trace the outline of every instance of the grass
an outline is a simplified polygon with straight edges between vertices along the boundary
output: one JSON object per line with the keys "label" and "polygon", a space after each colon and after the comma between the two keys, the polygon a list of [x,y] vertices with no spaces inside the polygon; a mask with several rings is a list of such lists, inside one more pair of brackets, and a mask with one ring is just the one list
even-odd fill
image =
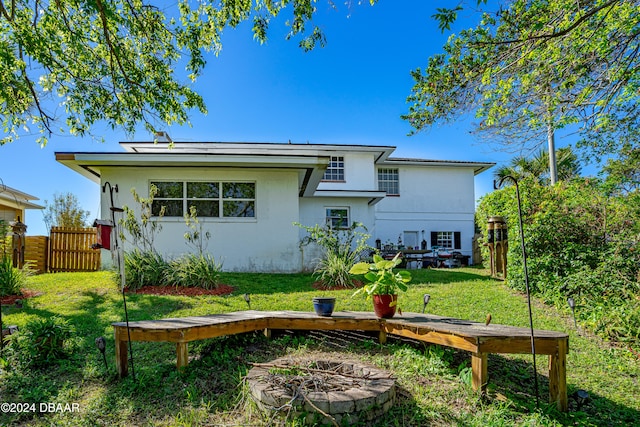
{"label": "grass", "polygon": [[[451,349],[392,339],[383,347],[372,339],[349,333],[339,335],[324,333],[295,334],[287,332],[270,340],[254,333],[190,343],[191,364],[182,372],[176,371],[174,346],[167,343],[133,343],[136,378],[118,379],[115,373],[112,322],[123,320],[122,298],[110,273],[58,273],[31,277],[27,287],[42,294],[26,300],[23,308],[3,307],[3,322],[23,327],[31,320],[58,315],[68,321],[76,331],[68,347],[70,356],[38,370],[5,366],[0,373],[0,402],[43,403],[79,403],[80,413],[0,413],[0,425],[57,426],[116,426],[299,425],[299,420],[264,415],[254,407],[242,378],[254,362],[267,362],[278,357],[327,353],[332,357],[355,359],[386,369],[398,377],[398,403],[375,425],[549,426],[579,425],[592,426],[627,426],[640,419],[640,360],[626,348],[610,345],[581,331],[575,331],[569,312],[560,313],[534,300],[534,323],[536,328],[568,331],[571,339],[566,371],[570,396],[579,388],[588,391],[591,399],[579,409],[572,398],[569,413],[560,413],[548,403],[547,356],[538,356],[537,368],[542,405],[536,410],[532,387],[532,359],[530,355],[490,355],[489,360],[490,385],[486,397],[478,397],[469,386],[469,354]],[[130,320],[210,314],[247,309],[242,294],[250,293],[252,310],[313,310],[311,299],[316,296],[336,296],[336,310],[371,311],[370,301],[351,297],[353,290],[319,291],[312,288],[313,276],[305,274],[254,274],[222,273],[219,280],[236,288],[233,295],[186,297],[131,294],[126,297]],[[481,321],[491,312],[494,323],[528,327],[526,298],[487,276],[484,270],[465,268],[452,270],[411,270],[414,279],[407,292],[399,296],[401,310],[421,312],[424,293],[431,294],[427,312]],[[107,370],[93,340],[103,335],[107,342]]]}

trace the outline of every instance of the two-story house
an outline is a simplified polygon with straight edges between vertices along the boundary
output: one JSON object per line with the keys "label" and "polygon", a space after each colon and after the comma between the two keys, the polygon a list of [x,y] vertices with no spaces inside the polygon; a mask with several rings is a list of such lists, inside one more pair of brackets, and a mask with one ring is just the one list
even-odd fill
{"label": "two-story house", "polygon": [[114,206],[137,208],[131,189],[146,198],[152,184],[159,188],[154,200],[154,213],[164,206],[164,215],[160,220],[162,228],[155,241],[156,250],[169,257],[189,251],[183,237],[187,229],[183,217],[190,207],[195,205],[202,228],[212,234],[207,250],[223,263],[223,270],[230,271],[292,272],[313,268],[316,256],[309,248],[301,248],[299,243],[305,232],[293,223],[308,225],[328,223],[335,227],[357,221],[365,225],[372,237],[370,244],[402,241],[405,246],[436,245],[458,250],[471,256],[475,209],[474,176],[493,167],[493,163],[407,159],[390,157],[396,147],[389,146],[253,143],[181,143],[121,142],[124,152],[74,153],[56,152],[57,160],[99,184],[102,192],[102,219],[111,218],[111,196],[105,183],[118,187],[118,192],[113,194]]}

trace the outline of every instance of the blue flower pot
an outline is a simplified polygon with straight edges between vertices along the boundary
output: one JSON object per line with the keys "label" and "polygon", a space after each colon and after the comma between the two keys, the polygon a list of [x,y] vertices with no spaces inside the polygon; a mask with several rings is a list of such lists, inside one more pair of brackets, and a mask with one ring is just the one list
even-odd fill
{"label": "blue flower pot", "polygon": [[313,297],[313,303],[314,309],[317,315],[325,317],[329,317],[331,316],[335,306],[335,298],[329,297]]}

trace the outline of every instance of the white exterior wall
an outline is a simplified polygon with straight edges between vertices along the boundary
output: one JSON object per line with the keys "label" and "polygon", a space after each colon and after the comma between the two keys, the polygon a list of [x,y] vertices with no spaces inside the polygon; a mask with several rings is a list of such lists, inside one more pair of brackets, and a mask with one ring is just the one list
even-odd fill
{"label": "white exterior wall", "polygon": [[[349,221],[351,223],[355,221],[362,223],[367,229],[367,233],[373,236],[372,230],[375,226],[375,213],[373,207],[369,206],[367,199],[357,198],[316,197],[312,198],[304,198],[300,199],[300,224],[307,226],[312,226],[316,224],[324,225],[326,221],[325,211],[329,207],[344,207],[349,208],[350,216]],[[313,270],[321,253],[319,248],[310,245],[301,249],[301,257],[303,264],[303,270]],[[306,230],[300,229],[299,238],[301,240],[307,235]],[[368,242],[372,247],[375,243],[373,237]]]}
{"label": "white exterior wall", "polygon": [[345,182],[330,182],[322,181],[318,186],[318,190],[377,190],[376,184],[377,170],[374,161],[374,155],[371,153],[358,153],[338,152],[334,155],[344,157]]}
{"label": "white exterior wall", "polygon": [[[298,220],[298,175],[296,171],[278,170],[207,168],[146,168],[142,171],[136,168],[102,168],[102,185],[107,181],[119,187],[119,192],[114,194],[114,204],[118,207],[126,206],[139,209],[132,196],[130,189],[134,187],[139,194],[147,198],[150,181],[232,181],[256,183],[256,218],[199,218],[205,232],[210,230],[211,236],[207,249],[222,265],[224,271],[288,272],[299,271],[299,229],[292,224]],[[193,251],[191,247],[187,246],[183,236],[188,230],[183,219],[174,217],[161,219],[162,229],[155,239],[155,245],[158,251],[169,258]],[[109,192],[102,193],[102,219],[111,219]],[[107,262],[111,258],[107,255],[102,257]],[[126,251],[132,248],[129,244],[125,244]]]}
{"label": "white exterior wall", "polygon": [[[380,239],[383,245],[388,241],[396,245],[400,235],[406,245],[404,232],[418,232],[418,244],[424,238],[427,242],[427,248],[433,247],[430,237],[431,231],[461,231],[461,252],[465,255],[472,255],[472,239],[474,235],[474,217],[475,207],[474,184],[474,173],[473,168],[424,166],[399,166],[399,196],[389,196],[379,202],[375,207],[375,239]],[[395,168],[395,165],[384,165],[383,167]]]}

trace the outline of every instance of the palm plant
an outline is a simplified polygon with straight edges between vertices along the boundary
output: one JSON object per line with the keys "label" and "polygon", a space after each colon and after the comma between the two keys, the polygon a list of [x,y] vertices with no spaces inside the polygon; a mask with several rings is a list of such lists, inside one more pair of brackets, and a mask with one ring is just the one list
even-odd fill
{"label": "palm plant", "polygon": [[[548,184],[550,181],[548,163],[548,153],[546,149],[541,149],[532,157],[518,156],[513,158],[508,165],[497,168],[494,173],[494,178],[498,181],[507,176],[511,176],[519,180],[527,178],[531,178],[542,184]],[[558,180],[568,181],[580,175],[581,167],[576,155],[570,147],[567,147],[556,150],[556,160]],[[511,185],[507,180],[504,185]]]}

